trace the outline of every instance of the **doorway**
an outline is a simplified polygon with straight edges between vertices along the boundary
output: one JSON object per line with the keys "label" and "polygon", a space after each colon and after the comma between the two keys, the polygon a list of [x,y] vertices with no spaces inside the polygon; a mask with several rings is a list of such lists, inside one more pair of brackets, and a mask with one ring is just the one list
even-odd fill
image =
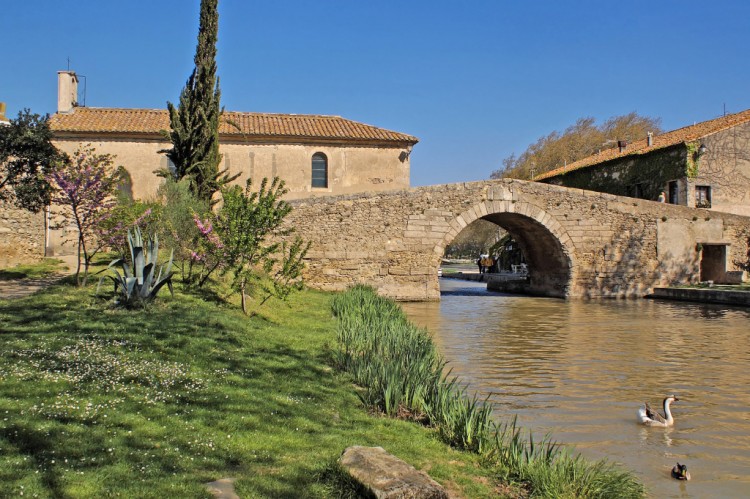
{"label": "doorway", "polygon": [[711,281],[719,283],[724,281],[726,274],[726,264],[727,246],[724,244],[703,244],[702,248],[700,266],[700,281]]}
{"label": "doorway", "polygon": [[675,181],[670,181],[668,185],[668,189],[669,195],[668,202],[671,204],[678,204],[678,183]]}

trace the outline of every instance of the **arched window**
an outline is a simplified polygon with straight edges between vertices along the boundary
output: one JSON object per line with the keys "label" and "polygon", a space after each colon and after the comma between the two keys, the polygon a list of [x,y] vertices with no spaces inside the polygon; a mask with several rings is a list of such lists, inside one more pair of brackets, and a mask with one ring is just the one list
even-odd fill
{"label": "arched window", "polygon": [[314,188],[328,188],[328,168],[326,155],[322,153],[315,153],[312,157],[312,179],[311,186]]}

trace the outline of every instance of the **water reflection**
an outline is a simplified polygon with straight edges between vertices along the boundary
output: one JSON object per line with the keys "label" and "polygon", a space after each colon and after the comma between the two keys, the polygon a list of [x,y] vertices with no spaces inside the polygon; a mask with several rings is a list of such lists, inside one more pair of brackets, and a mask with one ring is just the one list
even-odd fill
{"label": "water reflection", "polygon": [[[447,288],[440,303],[413,303],[403,305],[412,320],[428,328],[456,373],[475,390],[497,404],[498,416],[517,414],[522,425],[532,428],[538,436],[550,431],[559,442],[572,443],[587,456],[619,461],[639,474],[655,497],[747,497],[750,490],[750,399],[746,371],[750,358],[749,327],[750,311],[726,307],[646,300],[587,302],[486,293],[482,284],[443,279]],[[681,400],[672,406],[676,421],[675,428],[646,428],[636,424],[636,410],[645,400],[659,408],[664,394],[677,393]],[[676,462],[687,463],[694,478],[687,484],[671,479],[669,472]]]}

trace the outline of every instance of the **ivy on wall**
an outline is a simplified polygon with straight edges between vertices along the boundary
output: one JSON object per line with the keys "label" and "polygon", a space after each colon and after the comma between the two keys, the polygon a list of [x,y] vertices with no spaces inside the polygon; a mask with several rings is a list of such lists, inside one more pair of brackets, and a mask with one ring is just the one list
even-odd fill
{"label": "ivy on wall", "polygon": [[686,169],[687,177],[693,179],[698,176],[699,168],[699,163],[700,157],[699,150],[700,144],[697,142],[690,142],[685,144],[687,150],[686,163]]}
{"label": "ivy on wall", "polygon": [[692,144],[693,150],[690,144],[680,145],[655,151],[645,155],[632,155],[612,160],[603,164],[570,172],[555,178],[563,186],[605,192],[610,194],[656,200],[660,192],[666,189],[668,182],[689,175],[692,179],[697,173],[697,144]]}

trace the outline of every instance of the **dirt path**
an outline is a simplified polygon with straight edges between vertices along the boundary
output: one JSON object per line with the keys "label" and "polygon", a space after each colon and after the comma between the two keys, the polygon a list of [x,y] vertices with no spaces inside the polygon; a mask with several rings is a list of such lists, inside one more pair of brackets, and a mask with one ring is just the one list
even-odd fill
{"label": "dirt path", "polygon": [[12,299],[24,297],[34,293],[50,285],[55,283],[66,276],[65,274],[56,274],[47,277],[34,279],[0,280],[0,299]]}
{"label": "dirt path", "polygon": [[34,293],[50,285],[55,283],[74,272],[76,265],[76,259],[74,255],[66,255],[64,256],[57,256],[53,258],[63,261],[64,265],[60,272],[41,278],[16,279],[0,280],[0,299],[12,299],[24,297]]}

